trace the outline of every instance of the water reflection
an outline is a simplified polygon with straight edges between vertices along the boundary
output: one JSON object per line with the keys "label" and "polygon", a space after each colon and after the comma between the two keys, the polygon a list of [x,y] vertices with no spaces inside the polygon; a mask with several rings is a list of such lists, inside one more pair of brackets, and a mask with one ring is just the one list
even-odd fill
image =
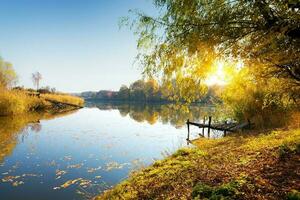
{"label": "water reflection", "polygon": [[[87,105],[91,108],[85,108],[73,113],[65,113],[57,115],[44,114],[46,115],[35,114],[23,116],[0,118],[0,199],[81,199],[98,194],[116,184],[127,177],[131,170],[151,164],[156,159],[161,159],[166,155],[170,154],[186,144],[186,135],[187,131],[185,125],[186,120],[200,121],[203,116],[213,115],[215,109],[211,107],[191,107],[175,105],[142,105],[93,103]],[[192,136],[199,137],[197,134]]]}
{"label": "water reflection", "polygon": [[89,102],[85,105],[88,107],[96,107],[101,110],[118,110],[123,118],[124,117],[128,116],[132,119],[138,122],[146,122],[151,125],[152,125],[158,122],[162,122],[164,124],[170,124],[177,128],[181,128],[181,127],[185,126],[187,119],[196,122],[202,120],[204,116],[216,115],[216,111],[214,107],[209,106],[193,105],[189,106],[185,105],[167,104],[131,104],[113,103],[93,102]]}
{"label": "water reflection", "polygon": [[0,163],[2,163],[4,158],[12,153],[13,150],[17,144],[17,140],[20,132],[22,132],[21,139],[23,141],[26,134],[23,134],[29,131],[27,130],[29,129],[34,132],[38,133],[42,129],[42,125],[40,124],[40,120],[48,120],[63,116],[69,115],[74,113],[78,111],[74,110],[72,111],[54,114],[46,113],[43,114],[39,113],[29,113],[25,115],[14,116],[10,116],[6,117],[2,116],[0,118]]}
{"label": "water reflection", "polygon": [[[161,122],[163,124],[170,124],[177,128],[183,128],[186,124],[187,119],[193,122],[208,123],[208,116],[213,116],[212,123],[218,123],[223,122],[226,117],[219,106],[218,110],[215,106],[196,104],[191,105],[173,104],[144,104],[138,103],[126,104],[119,102],[95,102],[87,102],[86,105],[88,107],[95,107],[101,110],[118,110],[122,117],[129,117],[137,122],[146,122],[151,125]],[[215,130],[211,129],[209,133],[207,128],[203,129],[199,129],[198,127],[190,127],[192,132],[194,132],[194,137],[190,137],[193,139],[196,137],[215,138],[221,138],[227,134],[222,131]],[[188,140],[186,144],[191,144]],[[187,134],[187,139],[190,140],[190,139]]]}

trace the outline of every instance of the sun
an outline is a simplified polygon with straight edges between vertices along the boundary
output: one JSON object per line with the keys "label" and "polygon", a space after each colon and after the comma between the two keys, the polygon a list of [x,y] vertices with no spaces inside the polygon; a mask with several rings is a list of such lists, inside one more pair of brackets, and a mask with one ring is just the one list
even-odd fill
{"label": "sun", "polygon": [[244,64],[242,60],[235,61],[231,61],[217,60],[215,63],[215,67],[205,81],[205,84],[209,86],[214,85],[218,85],[223,86],[229,84],[232,80],[235,75],[240,72],[240,71],[244,66]]}
{"label": "sun", "polygon": [[227,75],[224,69],[225,63],[221,61],[217,61],[216,65],[216,70],[214,70],[210,76],[205,80],[205,82],[208,86],[213,85],[226,85],[227,83]]}

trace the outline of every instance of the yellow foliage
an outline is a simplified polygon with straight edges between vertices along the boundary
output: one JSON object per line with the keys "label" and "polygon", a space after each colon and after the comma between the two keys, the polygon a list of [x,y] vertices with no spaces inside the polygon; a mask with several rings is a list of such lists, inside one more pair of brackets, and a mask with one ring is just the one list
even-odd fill
{"label": "yellow foliage", "polygon": [[75,105],[82,106],[84,105],[84,101],[83,99],[79,97],[73,96],[66,94],[61,94],[63,93],[57,94],[52,94],[48,93],[50,94],[41,94],[41,97],[47,99],[56,101],[66,103]]}
{"label": "yellow foliage", "polygon": [[0,116],[14,115],[21,114],[26,112],[35,111],[52,111],[53,107],[54,107],[52,103],[46,100],[53,100],[58,102],[67,103],[80,106],[83,106],[84,100],[80,98],[69,95],[63,94],[41,94],[40,97],[31,95],[25,90],[8,90],[0,87]]}
{"label": "yellow foliage", "polygon": [[231,72],[232,76],[231,80],[222,92],[221,96],[224,102],[224,104],[237,120],[243,121],[248,118],[252,120],[256,125],[262,128],[270,126],[278,126],[285,125],[289,118],[287,114],[292,109],[295,104],[291,99],[288,94],[286,94],[285,88],[288,83],[285,83],[280,80],[275,78],[265,79],[261,79],[254,75],[255,70],[259,70],[259,66],[253,66],[253,68],[243,67],[242,69]]}
{"label": "yellow foliage", "polygon": [[39,99],[38,97],[30,96],[24,91],[20,91],[14,90],[13,91],[4,89],[0,89],[0,115],[12,115],[19,114],[33,110],[37,108],[41,109],[47,105],[48,104],[42,100],[44,99]]}

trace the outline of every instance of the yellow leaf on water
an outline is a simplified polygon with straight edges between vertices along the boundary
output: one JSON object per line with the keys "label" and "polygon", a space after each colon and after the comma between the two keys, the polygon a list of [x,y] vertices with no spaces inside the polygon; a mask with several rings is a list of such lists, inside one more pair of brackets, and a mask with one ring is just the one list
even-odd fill
{"label": "yellow leaf on water", "polygon": [[87,171],[88,173],[92,173],[96,171],[101,169],[101,166],[100,166],[96,168],[87,168],[88,170]]}
{"label": "yellow leaf on water", "polygon": [[69,186],[74,184],[79,181],[83,179],[81,178],[77,178],[79,179],[69,180],[67,181],[59,187],[64,188],[70,187]]}
{"label": "yellow leaf on water", "polygon": [[83,165],[83,163],[78,163],[80,164],[76,164],[67,166],[68,170],[70,168],[81,168]]}
{"label": "yellow leaf on water", "polygon": [[17,181],[12,184],[15,188],[16,187],[20,185],[24,184],[24,182],[22,181]]}

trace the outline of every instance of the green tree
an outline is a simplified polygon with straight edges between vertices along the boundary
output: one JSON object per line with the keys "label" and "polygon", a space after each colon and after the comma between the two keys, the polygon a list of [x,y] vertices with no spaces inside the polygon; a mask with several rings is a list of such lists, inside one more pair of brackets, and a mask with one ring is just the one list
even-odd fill
{"label": "green tree", "polygon": [[130,92],[129,88],[125,85],[122,85],[119,90],[118,94],[118,98],[124,100],[129,100],[130,96]]}
{"label": "green tree", "polygon": [[130,85],[130,98],[138,101],[144,101],[146,98],[144,88],[145,90],[145,84],[143,80],[138,80],[136,81]]}

